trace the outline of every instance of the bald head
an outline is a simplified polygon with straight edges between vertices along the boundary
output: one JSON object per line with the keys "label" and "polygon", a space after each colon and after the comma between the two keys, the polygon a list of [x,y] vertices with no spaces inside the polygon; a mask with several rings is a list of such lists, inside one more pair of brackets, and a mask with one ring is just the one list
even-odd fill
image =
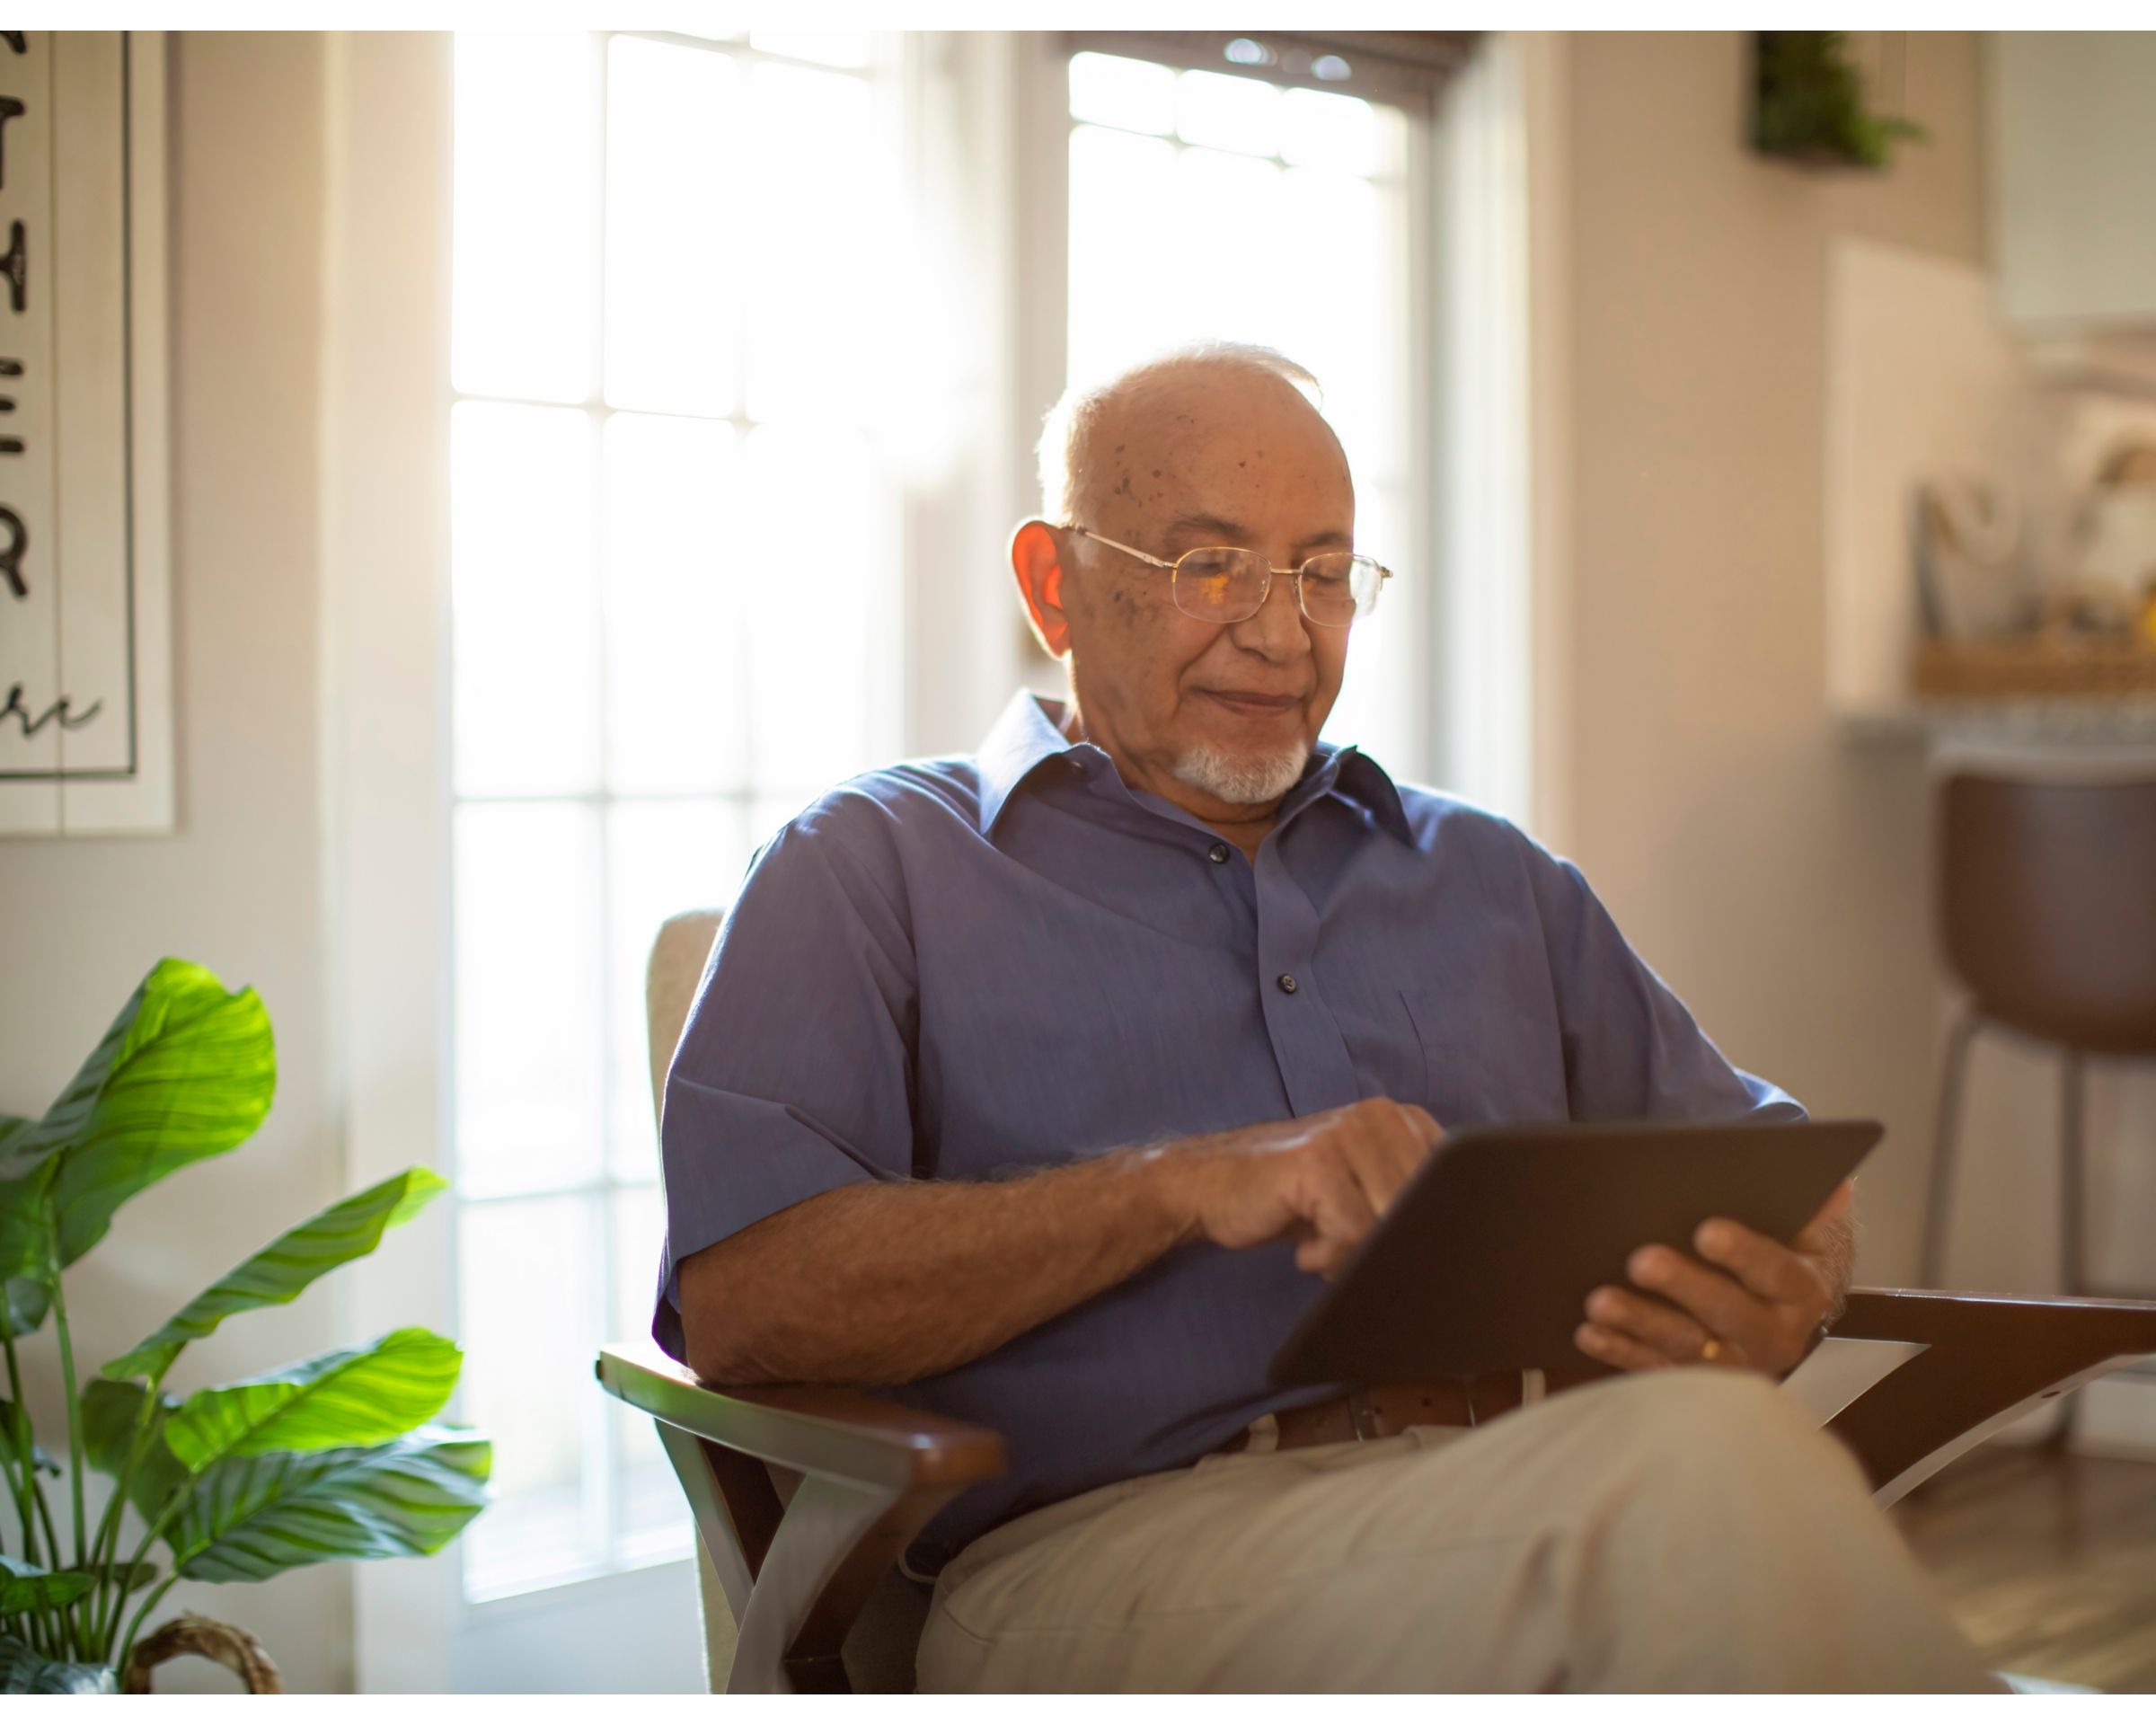
{"label": "bald head", "polygon": [[1096,384],[1071,387],[1048,415],[1038,449],[1043,518],[1053,523],[1091,522],[1109,513],[1127,513],[1113,499],[1127,502],[1150,479],[1167,476],[1161,461],[1190,438],[1194,428],[1232,424],[1250,405],[1285,411],[1338,452],[1339,447],[1312,402],[1320,394],[1317,379],[1307,369],[1277,350],[1250,344],[1208,342],[1172,349]]}

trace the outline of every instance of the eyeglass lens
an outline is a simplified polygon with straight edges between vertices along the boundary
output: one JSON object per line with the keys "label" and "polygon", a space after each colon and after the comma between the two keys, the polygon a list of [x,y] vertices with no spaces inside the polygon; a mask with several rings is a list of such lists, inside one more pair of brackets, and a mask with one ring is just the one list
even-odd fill
{"label": "eyeglass lens", "polygon": [[[1228,548],[1206,548],[1188,553],[1176,566],[1173,585],[1174,603],[1186,614],[1206,621],[1238,622],[1253,615],[1263,601],[1270,572],[1268,563],[1255,553]],[[1375,562],[1351,553],[1340,553],[1317,555],[1302,566],[1301,606],[1312,621],[1326,626],[1344,626],[1374,607],[1382,577]]]}

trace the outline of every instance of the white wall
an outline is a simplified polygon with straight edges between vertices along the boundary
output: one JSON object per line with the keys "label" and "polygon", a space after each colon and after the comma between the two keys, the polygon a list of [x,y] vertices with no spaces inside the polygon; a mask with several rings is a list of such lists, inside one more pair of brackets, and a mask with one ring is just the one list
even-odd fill
{"label": "white wall", "polygon": [[[273,1234],[339,1195],[343,1183],[327,1094],[317,632],[319,616],[317,436],[323,164],[322,44],[315,34],[176,36],[172,50],[173,586],[181,829],[168,839],[0,840],[0,1110],[40,1113],[145,972],[167,953],[197,960],[264,995],[278,1034],[281,1081],[273,1111],[255,1139],[224,1159],[183,1172],[123,1210],[110,1236],[69,1279],[78,1345],[88,1367],[124,1349]],[[299,1571],[266,1587],[176,1588],[165,1603],[240,1623],[260,1637],[294,1690],[342,1689],[350,1684],[351,1575],[336,1564]],[[175,1373],[176,1389],[263,1369],[343,1342],[325,1289],[293,1306],[246,1315],[189,1352]],[[57,1417],[49,1347],[32,1344],[40,1422],[50,1447]],[[221,1669],[190,1659],[163,1668],[161,1685],[230,1687]]]}
{"label": "white wall", "polygon": [[1825,248],[1830,234],[1851,231],[1960,260],[1982,259],[1977,40],[1965,32],[1907,38],[1907,108],[1932,139],[1901,150],[1890,173],[1821,175],[1761,159],[1744,144],[1749,62],[1743,35],[1722,33],[1578,35],[1568,47],[1571,552],[1567,842],[1631,937],[1738,1062],[1773,1076],[1819,1112],[1877,1115],[1890,1129],[1863,1182],[1863,1277],[1895,1280],[1913,1269],[1931,1120],[1937,1001],[1927,883],[1930,813],[1916,743],[1851,745],[1831,729],[1825,705],[1823,456]]}

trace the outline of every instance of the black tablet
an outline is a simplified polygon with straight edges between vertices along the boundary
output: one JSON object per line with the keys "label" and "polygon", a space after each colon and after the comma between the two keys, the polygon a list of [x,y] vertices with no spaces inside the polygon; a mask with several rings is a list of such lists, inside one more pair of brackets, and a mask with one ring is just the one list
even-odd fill
{"label": "black tablet", "polygon": [[1657,1243],[1688,1252],[1699,1224],[1721,1216],[1787,1243],[1802,1229],[1884,1133],[1877,1121],[1851,1120],[1777,1125],[1554,1124],[1462,1128],[1445,1138],[1272,1359],[1269,1375],[1277,1384],[1394,1382],[1481,1372],[1592,1365],[1572,1341],[1588,1294],[1600,1285],[1627,1286],[1626,1261],[1637,1247]]}

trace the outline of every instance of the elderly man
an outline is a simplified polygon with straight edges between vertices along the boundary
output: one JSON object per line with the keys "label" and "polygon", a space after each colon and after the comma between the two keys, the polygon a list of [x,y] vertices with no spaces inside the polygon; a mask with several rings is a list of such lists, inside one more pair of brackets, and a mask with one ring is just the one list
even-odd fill
{"label": "elderly man", "polygon": [[1268,1358],[1449,1127],[1509,1119],[1798,1119],[1789,1098],[1730,1066],[1623,939],[1578,873],[1493,815],[1392,780],[1366,755],[1316,740],[1344,675],[1352,622],[1375,606],[1387,572],[1357,553],[1348,464],[1294,365],[1264,349],[1215,346],[1171,354],[1059,405],[1042,444],[1044,511],[1012,537],[1016,580],[1040,642],[1069,664],[1070,701],[1016,700],[976,756],[897,765],[833,789],[759,854],[717,947],[669,1078],[663,1138],[670,1233],[655,1333],[711,1381],[858,1384],[1005,1433],[1012,1468],[932,1521],[906,1568],[936,1590],[917,1665],[924,1688],[1969,1688],[1980,1673],[1849,1460],[1775,1384],[1815,1343],[1850,1277],[1846,1188],[1790,1249],[1724,1223],[1692,1242],[1640,1243],[1630,1280],[1590,1296],[1576,1336],[1588,1384],[1535,1398],[1516,1379],[1325,1395],[1268,1385]]}

